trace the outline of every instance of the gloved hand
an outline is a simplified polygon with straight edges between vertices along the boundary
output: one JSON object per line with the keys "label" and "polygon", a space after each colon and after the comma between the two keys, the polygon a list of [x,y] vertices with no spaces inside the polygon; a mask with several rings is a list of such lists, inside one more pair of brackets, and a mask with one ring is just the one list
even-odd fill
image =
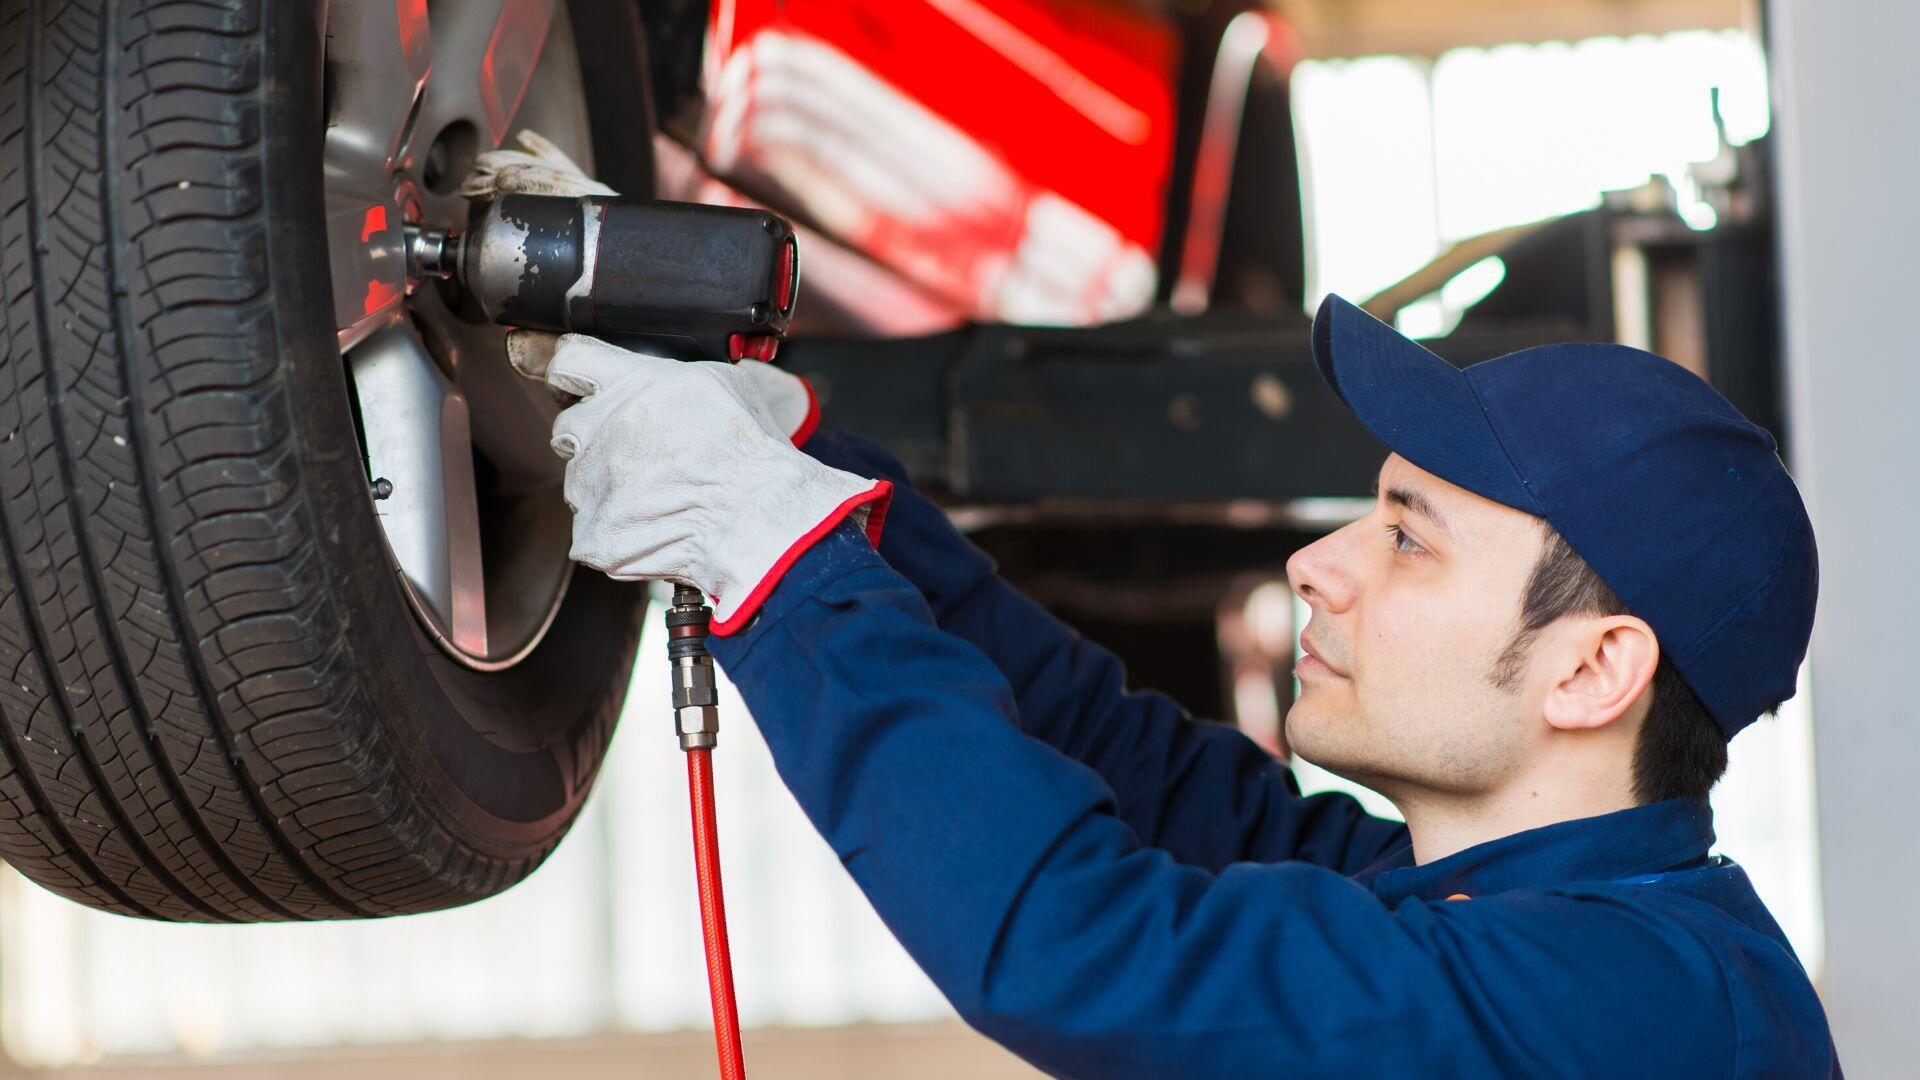
{"label": "gloved hand", "polygon": [[584,335],[564,335],[546,369],[548,387],[582,399],[562,412],[553,429],[552,448],[566,459],[565,498],[575,513],[571,558],[619,579],[666,579],[700,588],[715,600],[714,633],[725,637],[747,623],[788,568],[841,521],[853,516],[877,545],[892,485],[828,467],[795,449],[791,385],[786,383],[784,419],[762,397],[757,364],[688,363],[631,352]]}
{"label": "gloved hand", "polygon": [[812,386],[805,380],[769,363],[755,360],[743,360],[735,366],[752,388],[778,431],[786,435],[795,447],[805,447],[820,422],[820,407]]}
{"label": "gloved hand", "polygon": [[550,195],[573,197],[589,195],[616,196],[614,189],[588,177],[571,158],[545,137],[530,130],[521,130],[516,138],[522,150],[496,149],[477,155],[473,168],[461,184],[460,194],[470,199],[490,201],[501,195],[514,194]]}

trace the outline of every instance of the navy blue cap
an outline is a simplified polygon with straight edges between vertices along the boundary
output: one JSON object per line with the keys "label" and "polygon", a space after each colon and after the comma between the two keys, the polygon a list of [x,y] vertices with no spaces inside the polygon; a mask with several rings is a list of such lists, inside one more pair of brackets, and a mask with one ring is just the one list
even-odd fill
{"label": "navy blue cap", "polygon": [[1809,516],[1768,432],[1752,423],[1706,382],[1672,361],[1618,344],[1551,344],[1457,368],[1353,305],[1329,295],[1313,324],[1314,358],[1332,389],[1378,440],[1413,464],[1462,488],[1545,519],[1656,635],[1665,654],[1729,737],[1792,694],[1811,631],[1817,594],[1817,554]]}

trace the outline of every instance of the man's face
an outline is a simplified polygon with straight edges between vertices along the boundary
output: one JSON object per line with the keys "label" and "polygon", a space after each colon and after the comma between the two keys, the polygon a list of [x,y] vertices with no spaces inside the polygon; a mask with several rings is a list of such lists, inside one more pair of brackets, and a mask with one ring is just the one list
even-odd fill
{"label": "man's face", "polygon": [[1516,692],[1493,683],[1496,661],[1518,628],[1522,594],[1544,543],[1538,519],[1462,489],[1393,454],[1382,466],[1375,505],[1367,515],[1296,553],[1288,562],[1289,583],[1313,612],[1302,638],[1308,654],[1296,670],[1302,690],[1284,722],[1288,743],[1302,758],[1396,798],[1423,790],[1468,796],[1486,791],[1516,770],[1541,732],[1538,695],[1524,682]]}

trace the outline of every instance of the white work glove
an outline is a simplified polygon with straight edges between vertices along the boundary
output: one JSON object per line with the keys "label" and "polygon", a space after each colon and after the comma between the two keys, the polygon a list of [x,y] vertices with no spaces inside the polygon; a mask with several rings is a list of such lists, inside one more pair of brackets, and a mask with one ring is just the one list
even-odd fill
{"label": "white work glove", "polygon": [[[620,580],[665,579],[699,588],[715,602],[714,633],[725,636],[748,622],[788,568],[842,520],[853,517],[876,544],[892,485],[828,467],[795,449],[791,385],[769,381],[755,364],[689,363],[628,351],[584,335],[562,336],[545,372],[549,388],[582,399],[562,412],[553,429],[552,448],[566,459],[565,498],[575,513],[571,558]],[[761,386],[780,386],[786,404],[777,409],[762,399]]]}
{"label": "white work glove", "polygon": [[478,155],[473,168],[461,184],[460,194],[470,199],[490,201],[501,195],[514,194],[549,195],[572,197],[591,195],[616,196],[614,190],[588,176],[571,158],[545,137],[530,130],[521,130],[516,138],[522,150],[496,149]]}
{"label": "white work glove", "polygon": [[813,387],[805,380],[763,361],[743,360],[735,368],[755,392],[776,430],[786,435],[794,446],[803,448],[819,424],[820,408]]}

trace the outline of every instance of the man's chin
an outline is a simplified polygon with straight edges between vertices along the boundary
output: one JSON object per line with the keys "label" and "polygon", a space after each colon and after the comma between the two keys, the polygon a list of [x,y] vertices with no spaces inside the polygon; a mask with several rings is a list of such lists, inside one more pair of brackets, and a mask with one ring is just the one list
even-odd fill
{"label": "man's chin", "polygon": [[1290,754],[1329,771],[1337,771],[1330,762],[1340,756],[1335,745],[1337,740],[1328,729],[1328,724],[1338,724],[1338,718],[1319,714],[1312,704],[1303,700],[1296,700],[1283,721],[1283,735]]}
{"label": "man's chin", "polygon": [[1370,784],[1376,780],[1380,771],[1364,751],[1364,747],[1349,745],[1355,724],[1343,717],[1321,712],[1303,700],[1295,703],[1288,713],[1283,725],[1286,744],[1292,755],[1339,777],[1361,784]]}
{"label": "man's chin", "polygon": [[1306,749],[1289,745],[1294,757],[1342,780],[1372,790],[1393,801],[1397,802],[1404,785],[1391,774],[1380,769],[1377,763],[1370,763],[1359,755],[1328,752],[1323,748],[1317,751],[1309,745]]}

